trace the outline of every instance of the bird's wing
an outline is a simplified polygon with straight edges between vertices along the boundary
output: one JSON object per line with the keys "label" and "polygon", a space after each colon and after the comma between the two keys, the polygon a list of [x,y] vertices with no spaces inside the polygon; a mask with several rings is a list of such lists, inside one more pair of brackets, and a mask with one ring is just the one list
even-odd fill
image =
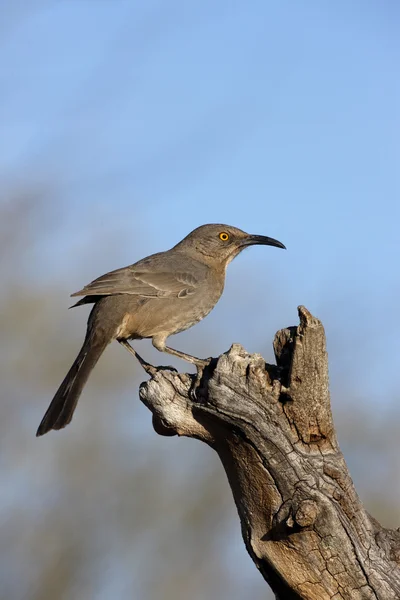
{"label": "bird's wing", "polygon": [[78,296],[125,294],[130,294],[144,298],[165,297],[176,297],[183,298],[193,294],[198,284],[198,278],[191,273],[184,270],[174,272],[166,270],[146,270],[137,266],[127,267],[110,272],[98,278],[86,286],[81,290],[71,295]]}

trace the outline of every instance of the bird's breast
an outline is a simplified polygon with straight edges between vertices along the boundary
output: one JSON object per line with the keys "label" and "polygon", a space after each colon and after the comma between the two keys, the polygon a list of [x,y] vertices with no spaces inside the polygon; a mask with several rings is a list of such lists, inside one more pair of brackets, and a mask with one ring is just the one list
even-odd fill
{"label": "bird's breast", "polygon": [[181,332],[195,325],[210,313],[222,294],[223,285],[203,285],[198,287],[193,294],[186,297],[169,297],[148,299],[143,304],[136,307],[135,313],[131,315],[126,324],[131,331],[131,337],[149,338],[161,334],[168,336]]}

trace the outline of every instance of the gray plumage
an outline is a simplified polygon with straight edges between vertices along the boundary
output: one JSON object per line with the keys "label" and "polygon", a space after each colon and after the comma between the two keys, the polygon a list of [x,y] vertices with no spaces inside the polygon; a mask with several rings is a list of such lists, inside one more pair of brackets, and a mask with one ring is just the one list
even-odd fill
{"label": "gray plumage", "polygon": [[256,244],[270,245],[284,248],[283,244],[266,236],[250,235],[237,228],[220,224],[211,224],[198,227],[170,250],[151,255],[130,266],[115,270],[96,279],[72,296],[84,296],[73,306],[94,303],[89,317],[85,341],[78,356],[54,397],[37,431],[38,437],[51,429],[61,429],[71,421],[79,397],[92,369],[108,344],[115,339],[136,356],[147,372],[152,373],[156,370],[140,357],[128,343],[129,339],[151,338],[154,346],[159,350],[189,361],[201,369],[206,365],[205,361],[166,346],[166,339],[170,336],[185,330],[202,320],[213,308],[218,301],[224,289],[226,267],[232,259],[246,247]]}

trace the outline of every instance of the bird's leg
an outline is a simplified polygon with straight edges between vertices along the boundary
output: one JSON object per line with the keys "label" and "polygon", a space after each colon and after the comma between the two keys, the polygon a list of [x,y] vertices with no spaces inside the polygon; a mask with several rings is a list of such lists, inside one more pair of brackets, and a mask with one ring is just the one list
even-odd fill
{"label": "bird's leg", "polygon": [[130,352],[134,356],[135,356],[140,363],[143,368],[149,375],[154,376],[156,372],[160,369],[166,369],[176,371],[173,367],[167,366],[169,367],[156,367],[152,365],[143,359],[129,343],[127,340],[121,339],[117,341]]}
{"label": "bird's leg", "polygon": [[174,349],[165,345],[165,338],[157,337],[152,337],[152,343],[155,348],[161,352],[165,352],[194,364],[197,368],[203,370],[210,363],[211,359],[201,359],[185,353]]}
{"label": "bird's leg", "polygon": [[153,337],[152,342],[155,348],[162,352],[165,352],[184,360],[185,360],[195,365],[197,370],[197,374],[191,389],[191,394],[195,400],[196,396],[196,390],[200,383],[203,373],[204,369],[211,363],[212,358],[206,359],[201,359],[185,353],[174,349],[165,345],[165,338],[161,338]]}
{"label": "bird's leg", "polygon": [[162,351],[187,361],[193,364],[197,367],[197,370],[201,369],[202,371],[209,363],[211,359],[201,359],[177,350],[167,346],[166,345]]}
{"label": "bird's leg", "polygon": [[119,339],[118,342],[125,348],[134,356],[136,357],[136,358],[147,373],[153,376],[156,372],[156,368],[152,365],[143,359],[134,349],[129,343],[127,340],[123,339]]}
{"label": "bird's leg", "polygon": [[193,401],[198,401],[197,393],[197,389],[199,388],[201,380],[203,376],[204,369],[210,364],[211,359],[201,359],[169,347],[165,345],[163,351],[194,364],[196,367],[197,372],[190,389],[190,396]]}

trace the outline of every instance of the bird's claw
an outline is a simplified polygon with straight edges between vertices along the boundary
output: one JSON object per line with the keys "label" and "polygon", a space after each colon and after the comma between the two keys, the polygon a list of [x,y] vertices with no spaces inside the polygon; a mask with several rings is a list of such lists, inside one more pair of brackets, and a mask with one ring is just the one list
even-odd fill
{"label": "bird's claw", "polygon": [[190,399],[193,401],[198,401],[199,399],[197,392],[200,386],[203,377],[204,371],[210,364],[213,358],[209,358],[198,362],[196,364],[197,373],[195,378],[193,380],[189,393]]}
{"label": "bird's claw", "polygon": [[199,398],[198,391],[200,387],[202,376],[203,378],[203,368],[197,368],[197,373],[195,377],[193,377],[192,383],[189,391],[189,395],[190,399],[194,402],[199,401]]}
{"label": "bird's claw", "polygon": [[154,366],[150,364],[143,365],[142,363],[142,366],[147,373],[149,375],[153,377],[160,371],[167,370],[171,371],[172,372],[178,372],[177,369],[171,366],[164,366],[162,365],[158,366]]}
{"label": "bird's claw", "polygon": [[193,381],[189,391],[189,397],[192,402],[197,402],[198,400],[198,399],[196,391],[195,381]]}
{"label": "bird's claw", "polygon": [[156,367],[156,370],[167,370],[178,373],[178,371],[177,369],[170,365],[166,366],[161,366],[163,365]]}

